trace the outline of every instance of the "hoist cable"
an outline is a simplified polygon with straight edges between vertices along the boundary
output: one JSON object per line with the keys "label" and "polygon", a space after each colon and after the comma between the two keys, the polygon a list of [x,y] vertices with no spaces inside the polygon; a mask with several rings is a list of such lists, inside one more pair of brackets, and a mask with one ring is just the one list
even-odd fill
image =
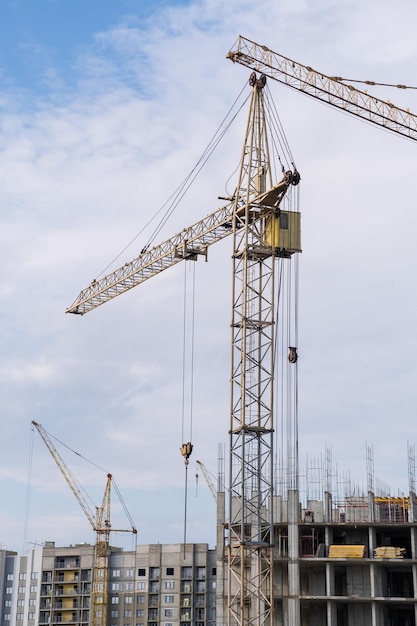
{"label": "hoist cable", "polygon": [[190,360],[190,430],[189,441],[192,441],[193,427],[193,414],[194,392],[194,356],[195,334],[195,297],[196,275],[196,265],[194,261],[193,266],[193,278],[192,301],[192,308],[191,315],[192,313],[191,324],[191,342],[190,353],[191,351]]}
{"label": "hoist cable", "polygon": [[181,441],[184,442],[185,441],[185,437],[184,433],[185,429],[185,398],[186,376],[186,337],[187,315],[187,263],[184,263],[184,274],[183,297],[183,327],[182,350],[182,390],[181,413]]}
{"label": "hoist cable", "polygon": [[184,504],[184,521],[183,544],[183,556],[185,560],[186,554],[187,529],[187,503],[188,497],[187,499],[188,485],[188,464],[185,464],[185,481]]}

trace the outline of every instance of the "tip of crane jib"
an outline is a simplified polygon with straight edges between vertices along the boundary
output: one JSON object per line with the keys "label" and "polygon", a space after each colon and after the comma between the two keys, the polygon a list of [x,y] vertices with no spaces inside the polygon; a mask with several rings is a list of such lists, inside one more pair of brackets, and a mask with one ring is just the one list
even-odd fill
{"label": "tip of crane jib", "polygon": [[69,313],[77,315],[83,315],[83,311],[79,310],[79,307],[77,306],[70,306],[72,307],[68,307],[65,311],[65,313]]}

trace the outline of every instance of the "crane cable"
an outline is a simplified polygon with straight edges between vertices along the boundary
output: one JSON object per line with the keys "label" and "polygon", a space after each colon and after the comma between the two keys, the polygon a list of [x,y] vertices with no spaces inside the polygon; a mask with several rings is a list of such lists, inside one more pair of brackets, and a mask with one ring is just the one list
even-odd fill
{"label": "crane cable", "polygon": [[236,111],[234,111],[243,93],[246,89],[246,81],[243,87],[205,149],[195,165],[190,172],[159,209],[140,230],[108,264],[97,276],[101,278],[108,270],[143,233],[158,216],[163,213],[141,252],[146,252],[181,201],[227,132],[238,115],[245,105],[249,97],[248,95],[239,106]]}
{"label": "crane cable", "polygon": [[409,86],[402,84],[398,84],[382,83],[374,81],[368,80],[348,79],[341,77],[335,76],[331,76],[333,77],[328,77],[332,80],[340,82],[350,82],[359,83],[371,86],[377,86],[392,87],[404,90],[408,89],[417,90],[417,86]]}
{"label": "crane cable", "polygon": [[293,169],[297,169],[295,165],[295,161],[281,121],[273,98],[272,98],[270,90],[267,83],[265,91],[265,100],[268,110],[268,116],[266,116],[270,131],[270,135],[275,151],[272,149],[272,155],[277,154],[282,169],[282,163],[279,154],[281,153],[286,156],[287,164],[292,166]]}
{"label": "crane cable", "polygon": [[[50,438],[54,440],[74,454],[93,466],[111,476],[111,483],[117,495],[128,520],[132,527],[132,531],[135,536],[137,533],[136,526],[128,510],[125,502],[112,474],[96,463],[81,454],[47,431],[45,430]],[[77,489],[83,494],[85,500],[89,501],[94,511],[96,509],[96,505],[86,490],[73,474],[72,479],[76,485]],[[33,456],[33,434],[32,435],[31,452],[31,456]],[[34,428],[32,424],[31,430],[32,434],[34,432]],[[30,460],[30,469],[32,464]]]}
{"label": "crane cable", "polygon": [[[188,473],[189,459],[193,450],[192,438],[193,420],[193,402],[194,380],[194,353],[195,331],[195,263],[193,263],[192,278],[191,311],[190,363],[190,386],[189,407],[190,419],[188,441],[180,446],[180,451],[184,459],[185,473],[184,500],[184,531],[183,535],[184,559],[187,534],[188,482]],[[181,434],[183,443],[185,440],[186,384],[187,346],[187,329],[188,323],[187,306],[188,302],[187,277],[187,262],[184,265],[184,285],[183,308],[183,344],[182,367],[182,399],[181,422]]]}

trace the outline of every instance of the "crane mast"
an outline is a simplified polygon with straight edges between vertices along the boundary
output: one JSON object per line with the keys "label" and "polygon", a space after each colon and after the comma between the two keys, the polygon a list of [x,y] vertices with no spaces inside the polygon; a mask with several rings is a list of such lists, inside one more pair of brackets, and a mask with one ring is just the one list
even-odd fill
{"label": "crane mast", "polygon": [[107,601],[109,557],[110,517],[111,487],[112,476],[108,473],[105,489],[101,506],[96,507],[95,515],[79,488],[76,480],[64,462],[44,427],[35,421],[31,422],[37,430],[85,514],[96,534],[94,554],[94,561],[92,595],[92,605],[90,615],[90,626],[107,626]]}
{"label": "crane mast", "polygon": [[[299,229],[299,213],[283,213],[279,206],[282,198],[273,182],[273,169],[270,157],[264,96],[265,76],[258,77],[253,73],[249,81],[253,88],[237,187],[233,219],[233,286],[230,418],[229,472],[228,599],[229,624],[263,626],[273,624],[273,495],[274,479],[273,474],[275,338],[275,266],[278,257],[290,261],[293,252],[300,252]],[[296,172],[288,172],[288,183],[298,184],[300,175]],[[284,229],[291,239],[282,240]]]}

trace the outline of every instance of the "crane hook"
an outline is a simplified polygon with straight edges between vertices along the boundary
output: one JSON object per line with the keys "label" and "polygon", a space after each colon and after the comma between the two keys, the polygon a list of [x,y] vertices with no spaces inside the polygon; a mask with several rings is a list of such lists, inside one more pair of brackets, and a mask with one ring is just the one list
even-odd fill
{"label": "crane hook", "polygon": [[181,445],[180,451],[185,460],[185,464],[188,465],[189,461],[189,457],[191,456],[193,448],[192,442],[188,442]]}

